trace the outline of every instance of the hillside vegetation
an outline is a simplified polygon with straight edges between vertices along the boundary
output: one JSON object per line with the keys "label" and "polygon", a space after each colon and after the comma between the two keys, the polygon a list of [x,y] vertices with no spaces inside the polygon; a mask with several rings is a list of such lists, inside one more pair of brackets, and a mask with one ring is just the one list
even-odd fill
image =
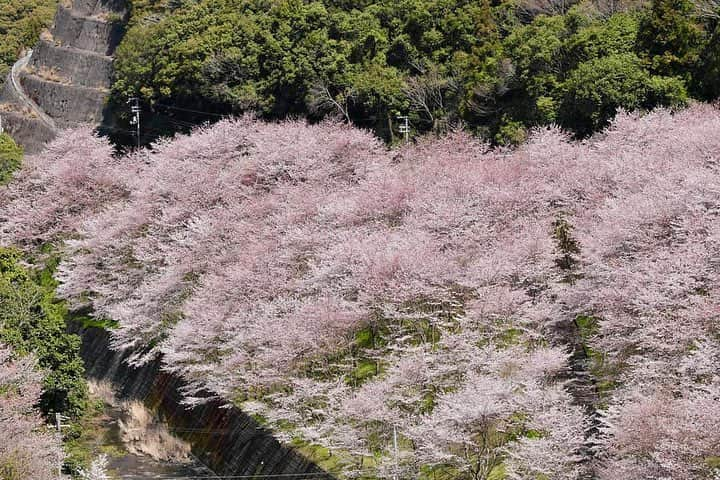
{"label": "hillside vegetation", "polygon": [[[26,269],[22,263],[33,262],[32,257],[23,257],[20,252],[0,246],[0,347],[11,347],[17,355],[34,355],[38,366],[44,370],[42,395],[37,404],[43,413],[49,416],[56,412],[77,417],[85,411],[87,396],[86,386],[83,378],[84,368],[79,354],[80,340],[78,336],[67,333],[67,310],[65,304],[55,297],[56,281],[52,278],[58,259],[47,254],[49,245],[42,247],[46,263],[40,268]],[[24,151],[6,134],[0,134],[0,186],[7,184],[22,164]]]}
{"label": "hillside vegetation", "polygon": [[4,185],[11,179],[13,174],[21,165],[23,154],[23,149],[17,145],[9,135],[5,134],[0,134],[0,185]]}
{"label": "hillside vegetation", "polygon": [[604,128],[619,107],[630,110],[683,105],[691,98],[710,100],[719,94],[720,54],[717,6],[710,0],[698,7],[689,0],[616,1],[516,0],[368,0],[352,2],[337,0],[230,0],[154,1],[136,2],[132,24],[117,54],[117,80],[114,87],[114,100],[124,107],[127,97],[140,95],[148,108],[154,109],[154,128],[176,128],[214,118],[176,108],[223,114],[255,111],[269,120],[299,115],[317,119],[330,114],[375,131],[382,138],[391,142],[398,133],[398,115],[410,115],[413,132],[443,131],[461,122],[487,139],[501,144],[522,142],[530,127],[556,123],[582,136]]}
{"label": "hillside vegetation", "polygon": [[[84,376],[84,368],[80,353],[80,337],[67,332],[69,315],[65,303],[56,298],[53,274],[58,258],[47,253],[52,249],[47,244],[42,249],[42,266],[29,267],[35,258],[0,245],[0,477],[4,480],[19,480],[56,477],[58,465],[63,465],[66,471],[75,472],[84,459],[66,455],[61,448],[61,440],[70,441],[79,435],[76,423],[88,410],[88,391]],[[5,133],[0,138],[0,187],[10,182],[23,160],[23,150]],[[48,433],[55,413],[63,414],[66,427],[63,436]]]}
{"label": "hillside vegetation", "polygon": [[0,342],[12,348],[17,355],[35,355],[39,367],[44,370],[42,395],[38,403],[42,413],[51,416],[56,412],[76,417],[82,414],[86,406],[87,390],[83,376],[84,368],[80,354],[80,337],[67,333],[65,305],[54,297],[54,283],[51,270],[31,271],[21,265],[22,258],[19,252],[0,247]]}
{"label": "hillside vegetation", "polygon": [[51,24],[57,4],[57,0],[6,0],[0,3],[0,86],[4,81],[10,67],[14,64],[22,50],[30,48],[37,43],[41,32]]}
{"label": "hillside vegetation", "polygon": [[389,151],[368,133],[336,123],[265,123],[249,118],[228,120],[118,159],[109,145],[86,129],[65,132],[44,154],[30,160],[0,199],[7,205],[1,239],[31,251],[38,242],[61,242],[65,256],[57,271],[62,295],[101,318],[118,320],[113,344],[134,350],[133,362],[142,363],[162,354],[165,368],[188,379],[187,403],[205,388],[238,404],[332,471],[350,476],[421,478],[499,479],[504,478],[641,480],[653,478],[713,479],[718,475],[720,434],[719,322],[720,248],[720,110],[700,103],[678,113],[622,114],[601,134],[579,144],[557,129],[539,129],[517,151],[495,150],[463,131]]}
{"label": "hillside vegetation", "polygon": [[56,478],[58,461],[63,457],[58,436],[44,426],[44,422],[33,408],[42,391],[42,372],[37,370],[34,356],[28,356],[21,359],[13,358],[9,349],[0,342],[0,417],[2,424],[0,431],[0,478],[7,480],[45,479]]}

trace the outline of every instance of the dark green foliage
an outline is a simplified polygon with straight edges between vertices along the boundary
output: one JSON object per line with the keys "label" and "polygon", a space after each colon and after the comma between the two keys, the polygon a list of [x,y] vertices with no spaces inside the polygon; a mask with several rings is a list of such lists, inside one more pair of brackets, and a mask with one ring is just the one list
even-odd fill
{"label": "dark green foliage", "polygon": [[715,28],[714,32],[707,43],[701,55],[700,67],[696,77],[696,85],[698,96],[703,99],[710,100],[720,97],[720,22]]}
{"label": "dark green foliage", "polygon": [[574,22],[582,25],[575,29],[571,28],[575,33],[570,36],[566,42],[568,53],[569,61],[573,66],[586,61],[612,55],[621,54],[633,51],[639,26],[638,15],[629,13],[619,13],[610,17],[605,21],[593,21],[585,24],[586,17],[577,16],[573,17],[569,16],[566,23],[571,24],[574,18]]}
{"label": "dark green foliage", "polygon": [[687,81],[691,80],[693,71],[698,67],[700,53],[705,42],[705,34],[703,28],[693,16],[694,6],[690,0],[653,0],[651,8],[644,16],[638,36],[638,49],[652,71],[659,74],[682,77]]}
{"label": "dark green foliage", "polygon": [[564,86],[565,92],[560,115],[562,124],[572,128],[581,134],[587,135],[607,125],[620,107],[629,110],[659,106],[678,106],[687,103],[687,93],[683,83],[679,78],[652,76],[642,67],[640,60],[635,54],[626,53],[598,58],[581,64],[571,74]]}
{"label": "dark green foliage", "polygon": [[648,109],[658,106],[679,106],[687,101],[686,85],[678,78],[653,75],[634,52],[639,24],[637,14],[618,13],[605,20],[598,20],[587,16],[577,9],[571,9],[566,16],[538,17],[531,24],[516,28],[503,42],[503,48],[515,70],[508,80],[504,96],[496,95],[489,99],[495,106],[495,116],[501,118],[495,140],[499,143],[507,143],[508,133],[519,131],[519,127],[557,123],[581,136],[588,135],[606,126],[620,107],[627,110]]}
{"label": "dark green foliage", "polygon": [[[411,111],[414,123],[424,130],[442,127],[457,117],[459,93],[454,68],[460,54],[470,55],[496,36],[489,4],[483,2],[411,0],[374,2],[361,11],[319,1],[201,0],[176,11],[158,24],[135,23],[118,51],[118,79],[113,89],[118,102],[138,92],[148,104],[175,102],[191,108],[218,113],[237,113],[253,109],[268,118],[307,114],[314,119],[330,114],[350,117],[357,124],[373,128],[390,140],[397,132],[396,115]],[[409,76],[423,78],[417,88],[426,89],[441,85],[442,98],[433,98],[426,106],[409,98],[405,81]],[[160,115],[168,114],[162,107],[155,107]]]}
{"label": "dark green foliage", "polygon": [[83,413],[87,402],[87,389],[83,376],[85,367],[79,354],[80,337],[66,332],[67,311],[65,305],[54,298],[55,282],[46,280],[52,275],[38,275],[36,279],[29,271],[20,266],[21,257],[16,251],[0,248],[0,341],[9,345],[20,355],[34,352],[38,359],[39,366],[47,371],[44,381],[45,391],[41,397],[40,406],[43,413],[61,412],[76,417]]}
{"label": "dark green foliage", "polygon": [[560,256],[555,262],[562,270],[570,270],[577,262],[576,255],[580,253],[580,247],[578,242],[572,235],[573,226],[569,224],[565,218],[558,218],[553,225],[554,230],[553,234]]}
{"label": "dark green foliage", "polygon": [[[497,133],[494,138],[495,142],[500,145],[509,146],[515,146],[521,144],[527,137],[527,131],[522,122],[507,120],[507,117],[504,117],[504,121],[500,125]],[[549,97],[541,97],[545,99]]]}
{"label": "dark green foliage", "polygon": [[[613,15],[601,14],[592,3],[579,2],[563,15],[526,17],[510,1],[420,0],[346,2],[331,0],[204,0],[173,2],[166,0],[135,0],[131,28],[118,52],[115,102],[123,105],[128,96],[140,95],[152,111],[150,127],[161,130],[213,119],[212,115],[168,110],[166,105],[220,114],[254,111],[269,119],[300,115],[316,120],[331,114],[371,129],[390,142],[398,138],[398,114],[409,114],[414,133],[440,132],[459,122],[498,144],[519,144],[533,126],[557,123],[583,137],[604,127],[619,108],[638,109],[682,105],[689,93],[707,100],[718,95],[717,34],[708,40],[714,21],[696,19],[689,0],[656,0],[645,10],[623,11],[623,3],[615,4]],[[147,16],[161,21],[142,21]]]}
{"label": "dark green foliage", "polygon": [[16,144],[8,134],[0,134],[0,185],[7,183],[12,177],[13,172],[19,168],[21,164],[23,156],[23,149]]}

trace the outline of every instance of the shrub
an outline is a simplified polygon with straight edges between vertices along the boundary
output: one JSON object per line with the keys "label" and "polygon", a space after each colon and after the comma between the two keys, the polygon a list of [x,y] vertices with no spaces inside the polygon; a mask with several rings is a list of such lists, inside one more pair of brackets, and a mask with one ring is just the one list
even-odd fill
{"label": "shrub", "polygon": [[66,321],[67,311],[65,305],[54,298],[54,284],[45,284],[34,278],[29,271],[20,266],[20,253],[11,250],[0,248],[0,341],[10,346],[21,355],[34,354],[38,360],[38,365],[46,371],[43,382],[43,392],[40,399],[40,407],[44,413],[59,412],[78,417],[86,408],[87,392],[84,377],[84,366],[79,354],[80,337],[66,332]]}
{"label": "shrub", "polygon": [[587,135],[608,125],[619,109],[634,110],[655,105],[679,106],[687,102],[687,93],[683,82],[676,78],[652,76],[643,67],[639,58],[634,53],[625,53],[595,59],[581,64],[570,75],[564,86],[565,93],[561,108],[560,123],[574,129],[582,135]]}
{"label": "shrub", "polygon": [[23,149],[16,144],[8,134],[0,134],[0,185],[7,183],[12,178],[12,174],[20,167],[23,155]]}
{"label": "shrub", "polygon": [[36,43],[42,30],[50,25],[58,0],[23,0],[21,1],[3,1],[0,5],[0,84],[2,84],[10,67],[17,59],[18,55],[24,48],[28,48]]}

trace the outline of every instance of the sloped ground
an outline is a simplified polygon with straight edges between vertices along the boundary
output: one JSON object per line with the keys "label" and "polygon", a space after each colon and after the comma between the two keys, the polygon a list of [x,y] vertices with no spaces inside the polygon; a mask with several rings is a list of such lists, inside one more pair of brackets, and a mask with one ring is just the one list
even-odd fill
{"label": "sloped ground", "polygon": [[[113,157],[112,147],[86,130],[69,131],[44,154],[32,160],[3,197],[8,206],[1,238],[29,249],[41,242],[64,240],[65,261],[60,267],[61,292],[76,305],[120,322],[112,340],[136,365],[161,359],[164,369],[187,380],[186,401],[193,404],[200,389],[209,389],[273,426],[278,436],[321,455],[327,466],[350,475],[431,477],[476,478],[630,479],[665,478],[710,479],[718,473],[719,418],[720,230],[720,110],[705,104],[682,111],[619,116],[607,131],[579,144],[553,128],[539,131],[516,151],[493,150],[463,132],[389,151],[368,133],[337,124],[264,123],[248,118],[226,121],[122,158]],[[589,396],[576,385],[581,381],[592,389]]]}

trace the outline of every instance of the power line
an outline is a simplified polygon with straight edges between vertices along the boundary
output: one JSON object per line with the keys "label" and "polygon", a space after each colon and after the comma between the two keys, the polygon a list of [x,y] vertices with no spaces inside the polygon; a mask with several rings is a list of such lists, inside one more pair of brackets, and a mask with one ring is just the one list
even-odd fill
{"label": "power line", "polygon": [[220,114],[203,111],[171,106],[157,103],[153,105],[174,110],[200,114],[214,116],[222,118],[229,116],[228,114]]}
{"label": "power line", "polygon": [[126,133],[128,134],[132,134],[136,133],[132,130],[129,130],[121,128],[107,124],[99,124],[95,125],[96,130],[97,129],[101,129],[113,131]]}
{"label": "power line", "polygon": [[181,126],[191,128],[202,125],[202,123],[196,123],[178,119],[165,114],[163,114],[155,111],[155,115],[165,118],[169,122],[174,124],[177,126]]}

